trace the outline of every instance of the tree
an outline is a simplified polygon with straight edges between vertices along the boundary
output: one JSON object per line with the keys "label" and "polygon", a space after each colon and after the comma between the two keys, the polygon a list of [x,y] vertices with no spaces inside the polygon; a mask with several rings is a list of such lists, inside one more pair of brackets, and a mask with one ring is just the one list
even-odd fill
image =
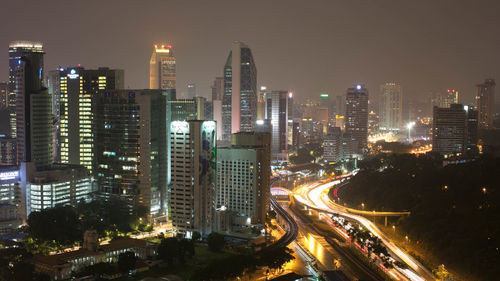
{"label": "tree", "polygon": [[441,264],[432,272],[435,274],[439,281],[447,281],[452,280],[452,276],[446,269],[444,265],[445,264]]}
{"label": "tree", "polygon": [[281,269],[283,265],[296,258],[292,255],[293,251],[286,247],[278,247],[276,248],[272,248],[264,251],[260,256],[260,265],[267,266],[271,269]]}
{"label": "tree", "polygon": [[158,257],[163,260],[167,262],[171,266],[174,262],[174,258],[178,258],[177,257],[180,250],[180,246],[177,238],[171,237],[163,239],[158,247]]}
{"label": "tree", "polygon": [[134,252],[130,251],[126,252],[119,255],[118,262],[118,267],[121,272],[126,273],[127,273],[134,268],[137,260],[137,258]]}
{"label": "tree", "polygon": [[192,240],[195,241],[199,241],[201,239],[201,235],[200,232],[196,231],[194,231],[192,235]]}
{"label": "tree", "polygon": [[216,232],[212,232],[208,235],[207,240],[208,246],[211,251],[217,252],[221,250],[224,246],[225,244],[225,240],[224,238],[225,236]]}

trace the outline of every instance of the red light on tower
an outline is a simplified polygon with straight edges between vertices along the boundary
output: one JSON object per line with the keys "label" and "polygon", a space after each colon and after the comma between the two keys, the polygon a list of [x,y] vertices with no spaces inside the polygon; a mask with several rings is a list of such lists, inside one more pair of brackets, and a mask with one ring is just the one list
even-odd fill
{"label": "red light on tower", "polygon": [[171,45],[167,45],[167,46],[170,50],[172,47]]}
{"label": "red light on tower", "polygon": [[455,91],[453,88],[452,92],[454,93]]}
{"label": "red light on tower", "polygon": [[449,91],[451,90],[447,89],[447,93],[451,92]]}

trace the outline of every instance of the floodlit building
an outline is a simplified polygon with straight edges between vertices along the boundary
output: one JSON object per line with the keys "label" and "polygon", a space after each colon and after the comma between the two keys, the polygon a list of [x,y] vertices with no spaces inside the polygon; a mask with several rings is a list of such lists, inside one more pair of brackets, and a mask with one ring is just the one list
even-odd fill
{"label": "floodlit building", "polygon": [[494,112],[495,102],[495,88],[496,84],[494,79],[486,79],[484,83],[476,85],[476,92],[475,99],[476,103],[475,105],[478,111],[478,120],[480,129],[494,129],[493,123],[495,111]]}
{"label": "floodlit building", "polygon": [[266,119],[271,120],[272,140],[271,150],[272,156],[272,160],[283,161],[288,161],[288,149],[292,123],[291,113],[289,109],[291,109],[293,94],[287,91],[272,91],[267,93],[265,98],[266,102]]}
{"label": "floodlit building", "polygon": [[380,107],[379,114],[380,118],[379,129],[385,131],[399,131],[402,127],[402,90],[401,86],[395,83],[385,83],[380,86]]}
{"label": "floodlit building", "polygon": [[353,88],[349,88],[346,97],[345,124],[345,135],[347,139],[349,148],[349,155],[362,155],[367,145],[368,137],[368,90],[362,85],[357,85]]}
{"label": "floodlit building", "polygon": [[104,196],[120,196],[135,205],[142,205],[147,207],[151,215],[156,216],[160,215],[167,211],[167,164],[168,160],[167,133],[168,116],[167,111],[167,92],[162,90],[115,90],[113,91],[106,91],[94,98],[94,147],[93,172],[98,188],[99,193]]}
{"label": "floodlit building", "polygon": [[250,48],[242,42],[234,42],[230,53],[224,67],[224,93],[222,103],[222,140],[229,142],[232,134],[241,131],[246,132],[254,130],[257,117],[257,72],[254,60]]}
{"label": "floodlit building", "polygon": [[176,89],[176,60],[173,54],[172,45],[155,45],[153,53],[150,60],[150,89],[160,89],[167,90]]}
{"label": "floodlit building", "polygon": [[0,167],[0,235],[5,235],[17,229],[22,223],[22,214],[25,214],[25,201],[21,191],[19,170],[17,166],[11,166],[7,167]]}
{"label": "floodlit building", "polygon": [[60,114],[55,117],[59,122],[59,129],[55,138],[59,145],[55,146],[55,150],[60,150],[55,154],[60,156],[60,162],[68,164],[81,165],[92,171],[94,134],[92,128],[93,124],[93,120],[92,98],[98,95],[100,91],[119,89],[124,89],[124,71],[105,68],[100,68],[93,70],[80,67],[70,67],[52,71],[50,76],[54,81],[52,97],[59,97],[59,101],[53,101],[52,105],[59,106],[59,109],[53,113]]}
{"label": "floodlit building", "polygon": [[341,128],[339,127],[329,127],[326,135],[325,136],[323,144],[324,150],[324,159],[329,162],[336,162],[340,159],[341,153],[340,149],[341,147],[342,137]]}
{"label": "floodlit building", "polygon": [[170,194],[170,214],[173,227],[177,232],[186,234],[187,238],[191,236],[193,231],[197,231],[203,234],[207,234],[211,232],[213,228],[213,218],[215,214],[216,178],[216,123],[212,121],[191,120],[189,121],[172,121],[170,127],[171,163],[171,179],[169,188]]}
{"label": "floodlit building", "polygon": [[264,224],[269,207],[270,197],[269,189],[270,167],[269,147],[270,141],[270,134],[266,133],[247,133],[243,132],[232,135],[232,147],[220,148],[217,151],[217,207],[231,212],[238,217],[244,217],[248,224]]}

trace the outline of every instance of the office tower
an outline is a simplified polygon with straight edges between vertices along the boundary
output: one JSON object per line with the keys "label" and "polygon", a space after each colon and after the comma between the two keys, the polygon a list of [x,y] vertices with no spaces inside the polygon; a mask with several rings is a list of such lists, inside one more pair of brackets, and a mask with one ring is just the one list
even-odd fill
{"label": "office tower", "polygon": [[53,126],[52,130],[53,138],[52,142],[53,144],[53,162],[57,163],[61,163],[60,146],[60,79],[59,70],[50,70],[44,80],[44,85],[48,88],[48,92],[51,97],[52,103],[52,122]]}
{"label": "office tower", "polygon": [[231,147],[225,148],[219,148],[217,152],[217,207],[220,208],[224,206],[225,209],[235,212],[239,216],[243,216],[249,218],[252,223],[264,223],[270,202],[270,164],[271,135],[267,133],[241,132],[231,135]]}
{"label": "office tower", "polygon": [[431,112],[433,112],[433,108],[435,107],[444,108],[449,108],[451,104],[456,104],[458,103],[459,93],[454,89],[447,89],[446,91],[442,92],[433,92],[429,94],[430,98]]}
{"label": "office tower", "polygon": [[475,101],[475,105],[478,111],[478,120],[480,129],[494,129],[493,123],[495,111],[494,112],[495,100],[495,88],[496,84],[494,79],[486,79],[484,83],[476,85]]}
{"label": "office tower", "polygon": [[[39,49],[36,51],[20,51],[21,56],[13,67],[12,72],[16,96],[15,100],[16,104],[16,124],[15,129],[17,137],[17,162],[34,162],[36,167],[43,167],[52,164],[52,117],[51,98],[46,88],[42,86],[43,70],[43,51]],[[10,52],[15,45],[11,44]]]}
{"label": "office tower", "polygon": [[224,91],[224,77],[216,77],[213,84],[211,88],[212,90],[212,101],[215,100],[221,100],[223,99]]}
{"label": "office tower", "polygon": [[124,71],[111,69],[103,67],[96,69],[85,69],[82,67],[70,67],[65,69],[61,67],[58,71],[59,88],[54,88],[54,95],[60,97],[59,104],[59,114],[60,132],[59,140],[60,146],[55,148],[60,150],[60,157],[61,163],[70,164],[82,165],[91,171],[92,167],[94,136],[92,129],[93,115],[92,102],[92,98],[98,95],[102,91],[120,89],[124,89]]}
{"label": "office tower", "polygon": [[229,142],[231,134],[241,131],[246,132],[254,130],[256,121],[257,111],[256,105],[257,101],[257,71],[250,48],[241,42],[234,42],[230,53],[224,67],[224,94],[222,104],[222,131],[223,133],[222,140]]}
{"label": "office tower", "polygon": [[213,121],[214,120],[213,111],[213,101],[209,101],[205,100],[204,105],[204,120],[209,120]]}
{"label": "office tower", "polygon": [[272,139],[271,152],[273,161],[287,161],[288,157],[288,146],[289,126],[292,124],[289,124],[289,98],[292,99],[292,94],[287,91],[272,91],[266,94],[266,119],[271,120]]}
{"label": "office tower", "polygon": [[173,54],[172,45],[155,45],[153,53],[150,60],[150,89],[161,89],[165,90],[176,89],[176,60]]}
{"label": "office tower", "polygon": [[346,96],[345,125],[345,134],[347,137],[349,145],[350,155],[363,154],[367,144],[368,132],[368,91],[364,86],[359,84],[352,88],[348,88]]}
{"label": "office tower", "polygon": [[19,213],[23,211],[24,207],[22,200],[21,190],[19,184],[19,169],[15,166],[8,167],[0,167],[0,235],[8,234],[17,229],[21,225],[22,221]]}
{"label": "office tower", "polygon": [[213,107],[213,120],[218,124],[217,129],[217,140],[221,140],[222,136],[222,100],[214,100],[212,101]]}
{"label": "office tower", "polygon": [[340,116],[344,116],[345,114],[345,96],[341,95],[335,97],[335,114]]}
{"label": "office tower", "polygon": [[10,121],[9,119],[10,129],[10,134],[12,138],[17,138],[17,127],[16,116],[17,111],[16,92],[16,88],[19,84],[22,88],[25,83],[22,76],[16,75],[16,70],[21,64],[21,57],[32,57],[36,56],[39,60],[38,64],[40,73],[42,77],[43,68],[43,55],[44,53],[42,44],[37,42],[21,41],[14,41],[9,44],[9,70],[8,93],[8,102]]}
{"label": "office tower", "polygon": [[16,139],[11,138],[6,136],[0,136],[0,166],[5,166],[16,165]]}
{"label": "office tower", "polygon": [[337,162],[340,158],[340,147],[342,140],[342,136],[340,127],[336,127],[332,126],[328,128],[327,133],[325,136],[323,144],[324,144],[324,159],[329,162]]}
{"label": "office tower", "polygon": [[45,169],[42,171],[37,171],[35,176],[30,180],[30,184],[27,185],[26,196],[27,214],[47,208],[52,208],[58,205],[70,205],[76,207],[81,200],[87,200],[89,195],[92,191],[92,179],[89,172],[84,166],[78,165],[53,164],[50,169]]}
{"label": "office tower", "polygon": [[172,121],[200,120],[205,119],[204,109],[206,100],[204,97],[197,97],[189,99],[183,99],[169,100],[168,103]]}
{"label": "office tower", "polygon": [[458,104],[453,104],[448,108],[441,108],[435,107],[433,114],[433,130],[432,134],[433,142],[433,151],[439,152],[441,154],[445,155],[465,152],[470,148],[476,145],[477,139],[477,113],[474,109]]}
{"label": "office tower", "polygon": [[8,84],[4,82],[1,82],[0,85],[0,109],[8,109],[8,97],[9,99],[8,90]]}
{"label": "office tower", "polygon": [[[336,104],[336,100],[326,92],[322,92],[320,95],[319,103],[320,107],[327,108],[328,110],[328,122],[335,119]],[[327,124],[326,124],[327,126],[329,125]]]}
{"label": "office tower", "polygon": [[385,83],[380,86],[380,99],[379,103],[380,107],[379,112],[380,122],[379,129],[385,131],[396,131],[402,129],[402,91],[401,86],[395,83]]}
{"label": "office tower", "polygon": [[105,196],[119,196],[126,199],[132,204],[146,206],[150,214],[155,216],[160,215],[162,211],[166,212],[167,157],[167,126],[168,122],[167,109],[167,92],[162,90],[114,90],[103,92],[93,98],[94,121],[94,145],[93,174],[96,180],[100,193]]}
{"label": "office tower", "polygon": [[187,85],[187,90],[188,98],[195,98],[196,96],[196,85],[191,83]]}
{"label": "office tower", "polygon": [[272,91],[268,90],[266,86],[261,86],[258,92],[257,99],[257,120],[262,120],[266,118],[266,95]]}
{"label": "office tower", "polygon": [[212,220],[215,212],[216,164],[216,123],[212,121],[191,120],[189,121],[171,121],[170,140],[172,151],[170,194],[170,202],[172,225],[177,232],[186,234],[189,238],[194,230],[204,234],[209,234],[212,230],[213,222]]}

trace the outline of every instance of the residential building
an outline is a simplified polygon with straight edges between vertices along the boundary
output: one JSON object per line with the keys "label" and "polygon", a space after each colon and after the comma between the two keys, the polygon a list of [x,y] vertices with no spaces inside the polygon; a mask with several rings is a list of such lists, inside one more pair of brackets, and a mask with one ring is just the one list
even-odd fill
{"label": "residential building", "polygon": [[494,109],[495,105],[495,88],[496,84],[494,79],[486,79],[484,83],[476,85],[475,105],[478,111],[478,120],[480,129],[494,129],[493,123],[495,111]]}
{"label": "residential building", "polygon": [[158,216],[167,212],[167,195],[168,165],[167,126],[169,122],[167,112],[167,92],[162,90],[115,90],[104,92],[93,99],[94,120],[94,147],[93,172],[98,188],[99,193],[104,196],[118,196],[127,200],[132,204],[145,206],[152,216]]}
{"label": "residential building", "polygon": [[254,60],[250,48],[242,42],[234,42],[230,53],[224,67],[224,94],[222,102],[222,140],[229,142],[231,134],[241,131],[246,132],[253,131],[255,127],[255,123],[257,118],[257,72]]}
{"label": "residential building", "polygon": [[153,53],[150,60],[150,89],[156,89],[169,90],[176,89],[176,59],[173,54],[172,45],[155,45]]}
{"label": "residential building", "polygon": [[170,200],[171,218],[173,227],[176,232],[185,234],[189,238],[195,230],[205,235],[210,233],[213,228],[213,220],[215,213],[216,179],[216,123],[213,121],[190,120],[188,121],[172,121],[170,126],[171,162]]}

